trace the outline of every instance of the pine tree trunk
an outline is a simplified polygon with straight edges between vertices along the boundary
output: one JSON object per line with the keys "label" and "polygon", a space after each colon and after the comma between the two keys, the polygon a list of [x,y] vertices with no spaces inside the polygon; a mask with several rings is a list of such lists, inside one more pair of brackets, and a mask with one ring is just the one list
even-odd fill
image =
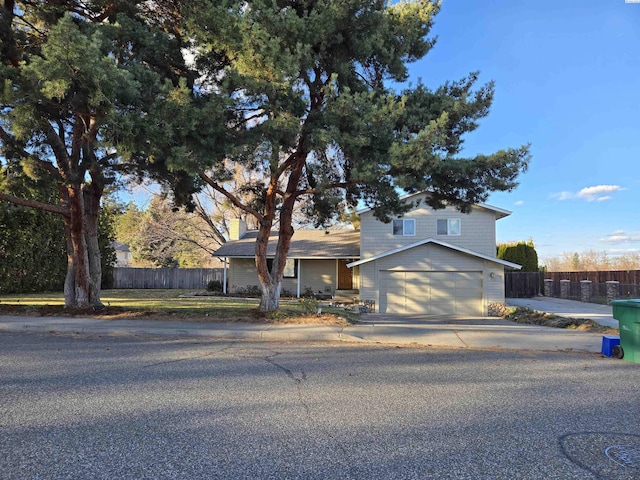
{"label": "pine tree trunk", "polygon": [[71,307],[75,305],[75,279],[73,257],[72,253],[73,247],[71,242],[70,227],[70,223],[65,217],[64,221],[66,233],[67,245],[67,265],[64,289],[65,307]]}
{"label": "pine tree trunk", "polygon": [[94,182],[83,189],[85,210],[84,215],[85,237],[86,241],[89,270],[90,275],[89,280],[89,297],[90,305],[95,306],[103,306],[100,298],[102,274],[101,257],[98,239],[98,223],[100,204],[100,200],[102,192],[100,187]]}
{"label": "pine tree trunk", "polygon": [[68,255],[69,264],[73,278],[73,282],[69,277],[69,268],[65,285],[65,289],[72,289],[73,293],[65,291],[65,307],[69,308],[74,307],[85,307],[90,305],[90,277],[88,251],[85,234],[84,219],[84,204],[81,189],[73,187],[68,187],[67,190],[70,214],[66,223],[70,239]]}

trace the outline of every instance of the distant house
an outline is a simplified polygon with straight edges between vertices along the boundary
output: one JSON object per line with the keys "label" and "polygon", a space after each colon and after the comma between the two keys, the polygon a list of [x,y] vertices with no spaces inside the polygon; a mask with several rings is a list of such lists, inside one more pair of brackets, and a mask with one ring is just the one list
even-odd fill
{"label": "distant house", "polygon": [[117,262],[116,263],[116,267],[129,267],[131,264],[131,254],[130,249],[128,245],[118,241],[114,241],[112,244],[116,253]]}
{"label": "distant house", "polygon": [[[496,221],[509,215],[510,211],[484,204],[474,205],[469,213],[464,214],[453,208],[434,210],[424,203],[424,193],[405,197],[405,201],[421,201],[411,211],[387,224],[377,220],[370,209],[360,211],[361,231],[337,231],[297,230],[293,236],[282,287],[299,296],[308,290],[335,295],[344,290],[357,293],[361,301],[374,302],[378,313],[487,315],[491,303],[504,301],[504,267],[519,269],[519,265],[496,258]],[[233,222],[230,240],[214,254],[229,261],[225,271],[230,291],[259,284],[254,259],[256,231],[247,231],[244,222],[237,220]],[[272,232],[267,256],[273,258],[278,234]]]}

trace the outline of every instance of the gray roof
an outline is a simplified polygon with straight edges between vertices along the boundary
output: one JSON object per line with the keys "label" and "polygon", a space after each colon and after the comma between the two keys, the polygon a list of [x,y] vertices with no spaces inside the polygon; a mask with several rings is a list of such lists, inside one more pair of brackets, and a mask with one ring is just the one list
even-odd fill
{"label": "gray roof", "polygon": [[[356,259],[360,257],[360,232],[351,230],[296,230],[293,235],[288,256],[289,258],[318,259],[336,258],[347,259]],[[228,241],[215,252],[214,256],[221,257],[244,258],[253,258],[255,254],[255,245],[258,231],[248,231],[242,239],[234,241]],[[267,256],[274,257],[278,238],[278,232],[271,232],[268,245]]]}
{"label": "gray roof", "polygon": [[122,242],[115,240],[111,244],[115,251],[130,252],[130,246]]}

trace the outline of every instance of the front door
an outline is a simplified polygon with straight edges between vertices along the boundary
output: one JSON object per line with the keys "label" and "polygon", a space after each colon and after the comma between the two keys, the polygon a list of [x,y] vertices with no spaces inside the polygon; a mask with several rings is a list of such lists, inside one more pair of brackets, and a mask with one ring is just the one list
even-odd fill
{"label": "front door", "polygon": [[352,270],[346,266],[349,262],[346,260],[338,260],[338,290],[353,290],[353,283]]}

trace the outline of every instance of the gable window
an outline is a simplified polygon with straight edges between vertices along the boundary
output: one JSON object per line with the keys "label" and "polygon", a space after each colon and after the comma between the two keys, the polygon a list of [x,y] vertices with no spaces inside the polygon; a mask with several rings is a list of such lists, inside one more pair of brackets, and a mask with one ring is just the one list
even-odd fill
{"label": "gable window", "polygon": [[456,219],[437,219],[437,235],[457,236],[461,235],[461,224],[460,219],[454,218]]}
{"label": "gable window", "polygon": [[[283,274],[283,278],[297,278],[298,266],[298,259],[287,258]],[[267,259],[267,267],[270,273],[273,265],[273,259]]]}
{"label": "gable window", "polygon": [[415,219],[396,219],[392,221],[393,227],[393,236],[415,236]]}

